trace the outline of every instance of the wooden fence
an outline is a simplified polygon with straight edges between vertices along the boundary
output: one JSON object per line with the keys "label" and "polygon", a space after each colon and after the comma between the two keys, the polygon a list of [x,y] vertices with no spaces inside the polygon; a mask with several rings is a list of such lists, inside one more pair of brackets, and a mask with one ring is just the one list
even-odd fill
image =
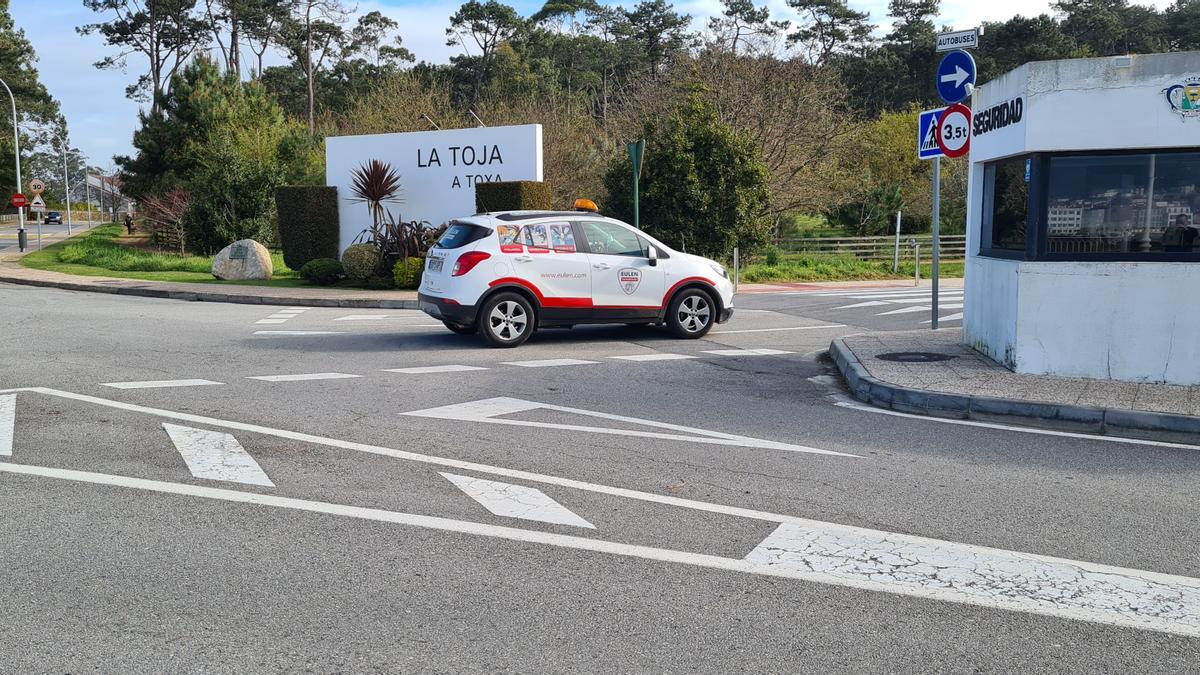
{"label": "wooden fence", "polygon": [[[808,253],[850,254],[862,259],[873,260],[892,260],[896,241],[894,235],[872,237],[779,238],[775,243],[783,252]],[[966,239],[965,235],[942,235],[940,239],[940,256],[944,259],[965,259]],[[932,236],[928,234],[920,235],[902,235],[900,239],[900,252],[901,258],[911,257],[912,251],[908,241],[915,239],[921,247],[922,258],[928,257],[932,244]]]}

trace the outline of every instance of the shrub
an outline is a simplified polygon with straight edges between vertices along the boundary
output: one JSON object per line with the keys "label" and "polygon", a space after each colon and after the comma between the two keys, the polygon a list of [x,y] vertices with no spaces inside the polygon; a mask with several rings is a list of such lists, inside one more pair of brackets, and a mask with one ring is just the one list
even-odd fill
{"label": "shrub", "polygon": [[413,256],[401,260],[396,263],[393,268],[393,277],[396,287],[402,289],[415,289],[419,287],[425,262],[425,258]]}
{"label": "shrub", "polygon": [[308,262],[301,267],[299,271],[300,276],[311,283],[323,286],[333,285],[344,273],[344,269],[342,263],[334,259],[328,258],[320,258]]}
{"label": "shrub", "polygon": [[476,209],[478,213],[519,210],[551,210],[553,201],[551,184],[547,182],[527,181],[510,181],[508,182],[476,182],[475,188]]}
{"label": "shrub", "polygon": [[777,266],[781,262],[782,256],[781,250],[777,246],[771,245],[766,248],[765,253],[765,263],[769,266]]}
{"label": "shrub", "polygon": [[336,188],[321,186],[284,186],[276,189],[275,194],[279,225],[279,238],[285,263],[292,269],[299,269],[309,262],[320,258],[335,259],[338,253],[339,241],[339,223]]}
{"label": "shrub", "polygon": [[379,264],[380,256],[378,249],[372,244],[353,244],[343,252],[341,261],[347,277],[355,281],[364,281],[374,276]]}

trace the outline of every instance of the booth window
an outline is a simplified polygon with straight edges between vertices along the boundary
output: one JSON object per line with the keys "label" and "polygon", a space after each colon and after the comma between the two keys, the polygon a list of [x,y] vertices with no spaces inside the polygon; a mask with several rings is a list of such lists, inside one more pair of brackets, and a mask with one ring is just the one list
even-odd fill
{"label": "booth window", "polygon": [[1051,156],[1047,164],[1045,257],[1049,259],[1108,259],[1112,260],[1187,259],[1189,254],[1200,253],[1200,232],[1196,229],[1193,214],[1200,209],[1200,153],[1157,153]]}
{"label": "booth window", "polygon": [[1024,252],[1026,248],[1026,232],[1029,209],[1029,164],[1026,157],[1014,157],[985,165],[982,220],[983,250],[999,251]]}

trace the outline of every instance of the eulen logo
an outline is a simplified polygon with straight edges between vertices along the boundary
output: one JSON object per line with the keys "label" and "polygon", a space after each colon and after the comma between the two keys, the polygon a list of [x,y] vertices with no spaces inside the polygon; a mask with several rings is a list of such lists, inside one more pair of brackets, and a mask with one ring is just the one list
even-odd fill
{"label": "eulen logo", "polygon": [[1200,117],[1200,76],[1193,76],[1185,79],[1185,81],[1162,90],[1166,97],[1168,103],[1176,114],[1180,115],[1183,120]]}
{"label": "eulen logo", "polygon": [[641,278],[641,271],[633,268],[624,268],[618,271],[618,280],[622,289],[627,295],[631,295],[636,291],[640,284]]}

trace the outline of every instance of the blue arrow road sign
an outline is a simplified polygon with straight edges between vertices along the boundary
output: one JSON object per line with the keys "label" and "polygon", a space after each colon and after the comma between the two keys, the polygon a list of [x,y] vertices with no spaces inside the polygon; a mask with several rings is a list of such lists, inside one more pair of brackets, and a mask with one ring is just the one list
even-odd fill
{"label": "blue arrow road sign", "polygon": [[948,104],[958,103],[964,100],[970,93],[968,86],[974,87],[976,79],[976,65],[974,59],[968,52],[962,51],[949,52],[941,61],[935,76],[939,96]]}
{"label": "blue arrow road sign", "polygon": [[936,140],[936,129],[938,120],[945,109],[941,108],[921,112],[919,117],[918,142],[918,158],[923,160],[945,156]]}

